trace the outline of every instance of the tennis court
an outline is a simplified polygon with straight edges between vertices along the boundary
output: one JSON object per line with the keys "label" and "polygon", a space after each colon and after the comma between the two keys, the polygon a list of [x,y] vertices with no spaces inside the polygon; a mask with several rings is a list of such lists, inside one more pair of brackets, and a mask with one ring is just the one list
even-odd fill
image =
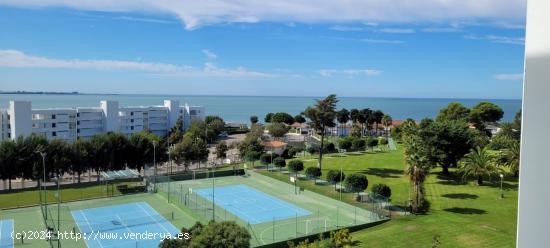
{"label": "tennis court", "polygon": [[212,198],[214,198],[214,203],[251,224],[257,224],[269,221],[295,218],[312,214],[309,211],[284,201],[242,184],[237,185],[232,185],[219,187],[211,188],[195,189],[196,193],[212,202]]}
{"label": "tennis court", "polygon": [[[84,235],[90,235],[91,238],[85,240],[88,248],[107,248],[111,247],[124,248],[147,247],[156,247],[162,239],[161,236],[169,234],[174,235],[178,234],[179,230],[170,223],[166,218],[162,216],[148,204],[144,202],[137,202],[135,203],[123,204],[111,206],[70,211],[80,231]],[[138,238],[131,239],[126,236],[132,233],[137,234],[153,233],[159,235],[153,239]]]}
{"label": "tennis court", "polygon": [[0,248],[13,248],[14,246],[14,242],[12,238],[12,233],[14,229],[14,221],[10,219],[11,220],[0,220]]}

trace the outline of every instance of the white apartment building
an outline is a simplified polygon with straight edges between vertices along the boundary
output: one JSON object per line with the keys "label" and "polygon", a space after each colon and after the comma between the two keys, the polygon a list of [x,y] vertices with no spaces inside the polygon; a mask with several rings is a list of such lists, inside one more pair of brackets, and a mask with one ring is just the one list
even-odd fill
{"label": "white apartment building", "polygon": [[179,101],[173,100],[165,100],[164,105],[156,106],[120,107],[117,101],[101,101],[98,108],[66,108],[32,109],[31,101],[10,101],[8,109],[0,109],[0,140],[9,139],[14,139],[20,136],[26,137],[32,133],[37,133],[43,135],[49,139],[63,139],[69,141],[74,141],[80,138],[88,138],[94,135],[106,132],[120,132],[128,135],[148,129],[160,136],[166,136],[178,119],[182,118],[184,125],[184,129],[188,128],[192,121],[205,119],[205,108],[199,106],[179,105]]}

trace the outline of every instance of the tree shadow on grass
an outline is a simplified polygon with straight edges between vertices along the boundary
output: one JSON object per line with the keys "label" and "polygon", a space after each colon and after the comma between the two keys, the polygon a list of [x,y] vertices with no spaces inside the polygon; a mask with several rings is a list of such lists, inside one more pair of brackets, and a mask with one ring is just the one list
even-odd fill
{"label": "tree shadow on grass", "polygon": [[394,169],[386,168],[367,168],[367,169],[360,171],[360,173],[369,174],[367,175],[372,175],[384,178],[399,178],[403,176],[403,170]]}
{"label": "tree shadow on grass", "polygon": [[444,209],[444,211],[461,214],[475,214],[479,215],[483,214],[487,214],[487,211],[482,209],[470,208],[463,208],[453,207],[455,208],[450,208]]}
{"label": "tree shadow on grass", "polygon": [[474,194],[460,193],[457,193],[453,194],[445,194],[441,196],[444,197],[452,199],[475,199],[479,198],[479,196]]}

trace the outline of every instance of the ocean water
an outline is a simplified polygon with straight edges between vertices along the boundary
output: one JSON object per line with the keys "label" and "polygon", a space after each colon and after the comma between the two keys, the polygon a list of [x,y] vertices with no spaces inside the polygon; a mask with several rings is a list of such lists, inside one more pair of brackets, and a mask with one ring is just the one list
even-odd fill
{"label": "ocean water", "polygon": [[[0,108],[7,108],[10,100],[23,100],[32,101],[32,108],[89,107],[99,107],[99,100],[119,100],[119,106],[138,106],[161,105],[165,99],[179,100],[181,104],[206,106],[207,115],[218,115],[227,121],[248,123],[251,115],[257,115],[262,122],[266,113],[273,112],[287,112],[293,115],[299,114],[308,106],[313,105],[315,100],[322,97],[295,97],[273,96],[212,96],[158,95],[56,95],[21,94],[0,94]],[[451,102],[459,102],[466,106],[470,107],[482,101],[488,101],[499,105],[505,112],[503,121],[512,121],[516,112],[521,109],[521,100],[487,99],[444,99],[422,98],[385,98],[339,97],[338,109],[345,108],[349,109],[356,108],[364,108],[379,109],[388,114],[395,120],[402,120],[408,118],[419,120],[426,117],[434,118],[440,110]]]}

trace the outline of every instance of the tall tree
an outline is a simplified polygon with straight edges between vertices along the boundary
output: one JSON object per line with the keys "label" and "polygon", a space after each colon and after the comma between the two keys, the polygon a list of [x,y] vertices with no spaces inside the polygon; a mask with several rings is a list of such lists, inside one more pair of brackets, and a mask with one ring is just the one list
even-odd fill
{"label": "tall tree", "polygon": [[357,121],[361,126],[361,137],[363,137],[365,132],[365,124],[366,124],[368,119],[369,119],[372,112],[370,109],[366,108],[359,111],[359,115],[357,117]]}
{"label": "tall tree", "polygon": [[514,177],[518,177],[519,176],[520,164],[520,142],[518,141],[513,141],[511,142],[510,142],[508,147],[505,149],[504,153],[505,165],[509,167],[511,172],[513,173]]}
{"label": "tall tree", "polygon": [[[91,156],[93,151],[91,151],[92,147],[91,143],[87,140],[83,139],[79,139],[73,143],[71,147],[72,147],[72,161],[70,169],[72,173],[77,175],[77,182],[80,183],[81,181],[81,175],[86,171],[93,166],[94,160],[95,158]],[[139,154],[134,154],[137,155]]]}
{"label": "tall tree", "polygon": [[484,129],[485,123],[494,123],[498,121],[502,118],[504,113],[502,109],[498,105],[488,102],[481,102],[473,107],[469,115],[469,121],[475,125],[480,130]]}
{"label": "tall tree", "polygon": [[297,114],[294,118],[294,121],[301,124],[306,122],[306,120],[300,113],[298,116]]}
{"label": "tall tree", "polygon": [[377,110],[372,113],[372,120],[374,121],[375,127],[375,133],[378,134],[378,124],[382,123],[382,120],[384,116],[384,114],[381,110]]}
{"label": "tall tree", "polygon": [[514,121],[514,127],[516,130],[521,131],[522,110],[521,109],[515,114]]}
{"label": "tall tree", "polygon": [[392,125],[393,120],[391,116],[387,114],[385,114],[382,119],[382,123],[384,126],[385,136],[388,137],[388,127]]}
{"label": "tall tree", "polygon": [[413,187],[411,199],[412,213],[419,213],[425,211],[426,202],[424,198],[424,187],[423,185],[431,167],[428,155],[429,153],[427,148],[422,143],[422,139],[415,135],[407,137],[405,144],[405,159],[407,166],[406,173],[409,177],[412,187]]}
{"label": "tall tree", "polygon": [[285,124],[276,122],[272,122],[267,128],[267,129],[272,136],[276,138],[282,138],[287,133],[289,129]]}
{"label": "tall tree", "polygon": [[258,117],[254,115],[250,117],[251,126],[257,124],[258,122]]}
{"label": "tall tree", "polygon": [[322,169],[322,161],[324,142],[325,133],[326,128],[336,126],[334,121],[336,116],[335,108],[338,101],[335,94],[327,96],[324,100],[316,100],[316,104],[312,107],[308,107],[304,112],[306,117],[311,120],[311,124],[314,129],[320,134],[321,138],[321,142],[319,156],[319,168]]}
{"label": "tall tree", "polygon": [[494,159],[488,152],[487,148],[482,148],[478,147],[468,154],[467,154],[461,162],[461,166],[458,171],[463,174],[463,180],[470,176],[477,177],[477,184],[482,185],[484,176],[491,178],[491,175],[497,174],[502,171],[495,163]]}
{"label": "tall tree", "polygon": [[472,149],[473,145],[472,137],[467,124],[461,121],[443,121],[439,122],[434,122],[423,128],[418,129],[417,133],[422,140],[422,143],[428,147],[430,152],[429,157],[431,161],[440,165],[443,169],[443,174],[448,175],[449,173],[448,168],[457,166],[459,160]]}
{"label": "tall tree", "polygon": [[16,144],[13,140],[9,139],[0,142],[0,179],[8,181],[8,189],[10,190],[12,189],[12,185],[11,181],[17,177],[19,167],[15,166],[17,158],[17,154],[18,152]]}
{"label": "tall tree", "polygon": [[[341,110],[336,113],[338,123],[342,125],[342,124],[346,124],[350,119],[350,113],[347,109],[343,108]],[[338,127],[337,130],[338,132]],[[339,133],[338,134],[339,136]]]}
{"label": "tall tree", "polygon": [[273,115],[275,114],[273,113],[269,112],[271,113],[267,113],[264,119],[264,122],[267,123],[271,123]]}
{"label": "tall tree", "polygon": [[216,153],[216,158],[220,159],[221,160],[225,159],[227,156],[228,147],[225,141],[220,141],[216,146],[215,155]]}
{"label": "tall tree", "polygon": [[293,123],[294,123],[294,118],[289,114],[285,112],[278,112],[272,115],[271,122],[274,123],[284,123],[289,125]]}
{"label": "tall tree", "polygon": [[458,121],[467,121],[470,113],[470,109],[457,102],[452,102],[448,104],[448,106],[440,110],[439,113],[436,118],[437,121],[451,120]]}
{"label": "tall tree", "polygon": [[350,112],[350,119],[353,123],[357,123],[360,115],[360,111],[357,109],[351,109]]}

